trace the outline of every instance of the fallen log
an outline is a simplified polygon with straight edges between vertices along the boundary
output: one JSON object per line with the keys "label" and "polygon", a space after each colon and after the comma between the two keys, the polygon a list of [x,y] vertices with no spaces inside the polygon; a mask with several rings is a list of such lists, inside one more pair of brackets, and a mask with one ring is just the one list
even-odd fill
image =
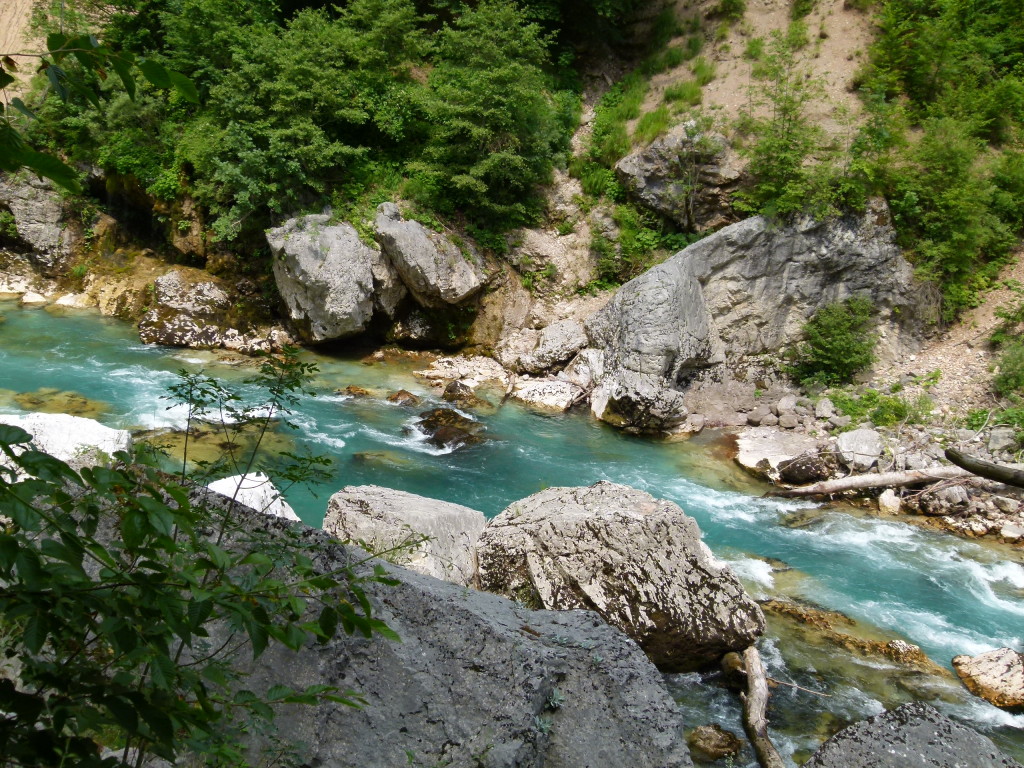
{"label": "fallen log", "polygon": [[824,481],[805,486],[777,489],[767,492],[768,496],[791,497],[830,495],[855,490],[916,485],[939,481],[973,476],[975,473],[958,466],[948,467],[942,466],[921,470],[911,470],[873,474],[856,475],[848,477]]}
{"label": "fallen log", "polygon": [[765,670],[756,647],[750,646],[744,651],[743,656],[747,680],[747,693],[742,693],[744,728],[753,747],[761,768],[785,768],[785,764],[773,744],[768,733],[765,711],[767,706],[769,692]]}
{"label": "fallen log", "polygon": [[955,449],[945,449],[945,455],[948,460],[959,467],[979,476],[1005,484],[1024,488],[1024,471],[1005,466],[999,465],[966,455]]}

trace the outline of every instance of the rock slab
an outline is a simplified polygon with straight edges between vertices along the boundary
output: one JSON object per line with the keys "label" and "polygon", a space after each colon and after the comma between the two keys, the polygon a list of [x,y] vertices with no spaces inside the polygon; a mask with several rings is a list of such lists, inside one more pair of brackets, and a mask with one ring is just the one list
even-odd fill
{"label": "rock slab", "polygon": [[[476,579],[476,544],[486,522],[483,513],[460,505],[378,486],[348,486],[330,497],[323,527],[326,532],[341,540],[366,543],[372,551],[390,551],[388,559],[420,573],[460,585],[473,585]],[[415,542],[411,549],[407,546],[410,541]]]}
{"label": "rock slab", "polygon": [[31,434],[35,448],[57,458],[76,469],[93,466],[109,464],[115,452],[131,450],[132,440],[129,432],[110,428],[93,420],[64,414],[31,413],[23,415],[0,414],[0,423],[20,427]]}
{"label": "rock slab", "polygon": [[941,714],[930,705],[920,702],[912,702],[850,726],[828,739],[803,766],[807,768],[1022,768],[1019,764],[1002,754],[989,739]]}
{"label": "rock slab", "polygon": [[[296,654],[275,644],[258,660],[247,684],[257,691],[282,682],[297,688],[321,683],[360,692],[369,704],[359,710],[326,701],[315,706],[282,708],[275,721],[282,739],[303,745],[302,760],[307,765],[388,768],[403,765],[485,766],[489,768],[573,768],[613,766],[690,767],[682,718],[658,671],[630,640],[589,612],[530,611],[498,596],[450,584],[375,560],[358,567],[364,571],[379,563],[398,584],[363,583],[376,615],[401,637],[402,643],[341,633],[324,645],[311,644]],[[309,530],[305,539],[315,548],[316,568],[328,573],[364,560],[365,554],[332,541],[325,533]],[[285,523],[254,514],[246,524],[272,530]]]}
{"label": "rock slab", "polygon": [[974,656],[960,655],[953,658],[952,663],[955,670],[968,689],[974,694],[999,707],[1024,707],[1024,655],[1010,648],[1000,648]]}
{"label": "rock slab", "polygon": [[221,479],[207,485],[208,488],[230,498],[234,498],[238,503],[262,513],[293,521],[300,521],[299,517],[285,500],[267,475],[258,472],[246,475],[238,475]]}
{"label": "rock slab", "polygon": [[480,588],[517,599],[529,606],[560,610],[584,608],[596,611],[607,621],[635,639],[657,666],[670,671],[688,670],[712,663],[727,651],[747,648],[764,630],[764,616],[727,566],[716,559],[701,540],[697,523],[673,503],[625,486],[601,482],[589,487],[551,488],[514,503],[489,522],[479,541]]}

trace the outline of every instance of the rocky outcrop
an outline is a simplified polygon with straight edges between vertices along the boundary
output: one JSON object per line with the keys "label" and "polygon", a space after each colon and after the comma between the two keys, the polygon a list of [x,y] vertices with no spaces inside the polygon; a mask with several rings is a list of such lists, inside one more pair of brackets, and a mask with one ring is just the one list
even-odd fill
{"label": "rocky outcrop", "polygon": [[464,506],[378,486],[349,486],[336,493],[330,498],[323,527],[326,532],[342,540],[358,543],[374,553],[385,553],[388,560],[420,573],[460,585],[475,584],[477,540],[485,525],[484,514]]}
{"label": "rocky outcrop", "polygon": [[686,231],[702,232],[716,229],[735,222],[738,218],[732,207],[732,197],[744,182],[743,164],[721,134],[701,133],[694,122],[690,121],[676,126],[648,146],[623,157],[615,166],[616,175],[629,197],[642,205],[674,222]]}
{"label": "rocky outcrop", "polygon": [[591,402],[597,417],[640,431],[668,430],[687,416],[680,390],[701,371],[749,356],[775,352],[790,346],[800,337],[802,325],[817,309],[853,295],[866,296],[873,301],[879,326],[886,330],[884,343],[891,349],[912,345],[923,320],[931,317],[936,307],[930,293],[915,282],[912,268],[900,253],[883,203],[875,203],[861,216],[818,222],[806,219],[786,227],[757,216],[728,227],[691,246],[621,287],[608,305],[586,323],[590,346],[604,353]]}
{"label": "rocky outcrop", "polygon": [[0,175],[0,210],[6,209],[12,214],[17,230],[17,238],[29,248],[27,255],[45,274],[52,274],[71,251],[72,237],[64,222],[64,210],[61,195],[49,181],[38,178],[29,173]]}
{"label": "rocky outcrop", "polygon": [[953,658],[952,663],[955,670],[968,689],[974,694],[999,707],[1024,707],[1024,655],[1009,648],[1001,648],[974,656],[960,655]]}
{"label": "rocky outcrop", "polygon": [[[403,642],[340,633],[324,645],[311,644],[296,654],[274,644],[259,660],[245,685],[259,691],[281,681],[295,688],[324,684],[360,692],[370,705],[356,709],[326,701],[316,706],[283,708],[274,720],[281,738],[303,744],[302,761],[311,765],[387,768],[410,764],[522,768],[548,766],[690,766],[680,713],[656,669],[630,640],[588,612],[533,612],[500,597],[453,585],[375,560],[359,567],[360,573],[379,563],[397,584],[363,583],[377,618],[385,621]],[[329,541],[325,534],[309,531],[307,539],[316,549],[316,567],[328,573],[362,561],[366,554]],[[265,518],[247,524],[270,527],[276,524]]]}
{"label": "rocky outcrop", "polygon": [[221,494],[253,510],[292,521],[300,521],[299,517],[285,500],[267,475],[258,472],[245,475],[238,475],[218,480],[206,485],[209,489]]}
{"label": "rocky outcrop", "polygon": [[560,411],[566,411],[570,408],[584,396],[584,390],[572,383],[558,378],[548,377],[546,378],[517,380],[511,391],[511,397],[522,402],[542,409]]}
{"label": "rocky outcrop", "polygon": [[198,269],[178,267],[153,280],[150,296],[150,307],[140,319],[138,325],[140,339],[145,343],[192,348],[223,348],[248,354],[278,349],[290,341],[287,335],[277,329],[244,332],[232,327],[232,299],[224,287],[206,273]]}
{"label": "rocky outcrop", "polygon": [[987,738],[941,714],[928,704],[912,702],[845,728],[823,744],[805,764],[803,768],[852,768],[856,766],[870,766],[874,768],[1010,768],[1021,768],[1018,763],[1003,755]]}
{"label": "rocky outcrop", "polygon": [[534,374],[541,373],[568,361],[587,345],[587,336],[582,323],[574,320],[563,320],[549,325],[541,330],[525,329],[509,337],[495,348],[495,358],[506,368],[517,372]]}
{"label": "rocky outcrop", "polygon": [[440,308],[461,303],[475,294],[483,287],[486,277],[480,267],[464,255],[457,246],[444,236],[430,231],[417,222],[403,219],[398,206],[393,203],[384,203],[379,206],[375,222],[376,235],[384,251],[419,304],[429,308]]}
{"label": "rocky outcrop", "polygon": [[0,414],[0,423],[19,427],[32,435],[35,448],[47,453],[77,469],[85,467],[109,464],[117,451],[129,451],[133,445],[130,432],[109,428],[91,419],[55,413],[31,413],[24,415]]}
{"label": "rocky outcrop", "polygon": [[843,464],[855,472],[866,472],[877,463],[884,450],[884,446],[880,434],[872,429],[861,428],[840,434],[836,441],[837,452]]}
{"label": "rocky outcrop", "polygon": [[274,258],[273,269],[277,287],[292,320],[305,340],[315,343],[348,337],[366,331],[376,310],[392,317],[406,290],[390,263],[379,250],[363,243],[354,227],[346,223],[332,224],[329,215],[311,215],[287,221],[283,226],[267,231],[267,240]]}
{"label": "rocky outcrop", "polygon": [[716,559],[701,540],[697,523],[672,502],[657,499],[642,491],[601,481],[590,487],[549,489],[512,504],[490,522],[480,538],[478,553],[481,588],[514,598],[532,607],[560,610],[583,608],[597,611],[605,620],[632,636],[658,666],[667,670],[693,669],[717,660],[724,652],[747,648],[764,630],[764,616],[727,566]]}

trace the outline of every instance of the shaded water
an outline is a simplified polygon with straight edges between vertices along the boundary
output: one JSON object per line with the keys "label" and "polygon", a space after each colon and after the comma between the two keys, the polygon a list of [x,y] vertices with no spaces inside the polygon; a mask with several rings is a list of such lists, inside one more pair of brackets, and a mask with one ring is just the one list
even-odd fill
{"label": "shaded water", "polygon": [[[286,497],[307,524],[320,525],[329,494],[344,485],[379,484],[464,504],[494,516],[510,502],[549,486],[589,484],[602,479],[630,485],[675,501],[697,520],[710,547],[733,566],[755,592],[768,596],[781,590],[877,627],[888,637],[902,637],[919,646],[937,663],[947,666],[953,655],[1024,644],[1024,568],[1019,554],[952,538],[901,523],[803,503],[757,498],[762,488],[719,460],[720,446],[706,436],[684,444],[665,444],[627,437],[583,415],[547,415],[509,404],[480,416],[489,438],[484,444],[456,452],[436,450],[408,428],[419,412],[437,403],[436,395],[410,375],[411,366],[309,356],[321,368],[313,385],[319,397],[304,398],[292,421],[299,427],[294,443],[335,459],[334,480],[312,493],[289,491]],[[181,368],[206,371],[239,383],[252,373],[248,367],[223,365],[212,354],[144,346],[129,326],[91,313],[71,312],[60,315],[0,301],[0,410],[11,412],[44,404],[56,390],[62,407],[75,407],[111,426],[136,429],[181,425],[184,412],[161,399]],[[1003,749],[1024,761],[1024,715],[1010,715],[967,695],[953,679],[907,677],[893,665],[834,652],[774,621],[763,651],[773,677],[830,694],[828,699],[785,687],[776,688],[771,718],[784,751],[799,761],[823,738],[848,722],[879,712],[883,707],[919,696],[992,736]],[[691,726],[717,718],[724,726],[739,729],[735,697],[710,685],[694,687],[694,675],[672,677]],[[404,387],[427,398],[421,408],[409,409],[384,402],[385,393]],[[335,393],[351,383],[372,390],[374,397],[355,398]]]}

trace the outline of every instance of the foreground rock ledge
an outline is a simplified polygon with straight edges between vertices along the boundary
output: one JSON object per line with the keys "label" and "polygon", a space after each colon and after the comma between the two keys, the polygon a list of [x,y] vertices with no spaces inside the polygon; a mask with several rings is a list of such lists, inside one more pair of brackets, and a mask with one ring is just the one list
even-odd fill
{"label": "foreground rock ledge", "polygon": [[[256,691],[281,681],[282,670],[293,687],[324,683],[362,692],[369,705],[358,710],[331,703],[282,709],[275,719],[282,739],[302,743],[304,765],[392,768],[403,765],[485,766],[489,768],[636,766],[671,768],[690,766],[681,716],[658,671],[630,640],[589,612],[529,611],[501,597],[470,590],[385,564],[397,586],[365,585],[377,615],[401,636],[402,643],[341,635],[322,646],[313,644],[296,653],[274,645],[259,661],[248,684]],[[366,556],[329,539],[324,532],[309,530],[306,535],[316,550],[316,568],[331,572]],[[253,513],[245,524],[271,531],[287,523]]]}
{"label": "foreground rock ledge", "polygon": [[805,764],[804,768],[965,768],[1022,768],[1019,764],[1002,754],[987,738],[941,714],[931,706],[920,702],[913,702],[847,727],[825,742]]}
{"label": "foreground rock ledge", "polygon": [[605,620],[632,636],[659,668],[670,671],[690,670],[717,661],[725,652],[747,648],[765,629],[764,616],[728,567],[716,559],[701,540],[697,523],[673,503],[625,486],[602,482],[589,487],[549,489],[514,503],[490,522],[480,539],[478,553],[481,589],[515,598],[529,606],[560,610],[585,608],[597,611]]}

